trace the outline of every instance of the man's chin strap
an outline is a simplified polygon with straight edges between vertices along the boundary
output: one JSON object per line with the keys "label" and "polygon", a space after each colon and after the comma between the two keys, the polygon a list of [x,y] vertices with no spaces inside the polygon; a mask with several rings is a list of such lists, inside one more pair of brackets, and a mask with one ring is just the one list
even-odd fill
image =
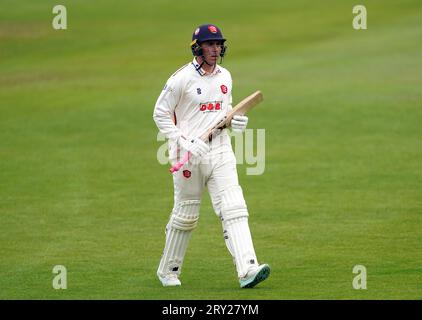
{"label": "man's chin strap", "polygon": [[209,64],[206,60],[204,56],[201,56],[201,57],[203,61],[200,66],[199,68],[202,68],[203,64],[205,63],[209,66],[213,67],[213,71],[215,70],[216,66],[216,65]]}
{"label": "man's chin strap", "polygon": [[199,71],[205,63],[209,66],[211,66],[215,68],[216,66],[217,65],[212,65],[208,63],[203,55],[201,56],[200,56],[203,61],[195,68],[197,72],[198,71]]}
{"label": "man's chin strap", "polygon": [[202,67],[206,61],[205,60],[202,55],[203,62],[202,60],[202,63],[195,68],[197,72],[198,71],[202,68]]}
{"label": "man's chin strap", "polygon": [[209,66],[215,66],[210,64],[206,61],[205,56],[201,56],[201,57],[203,60],[203,61],[201,65],[202,68],[202,66],[204,63],[204,62]]}

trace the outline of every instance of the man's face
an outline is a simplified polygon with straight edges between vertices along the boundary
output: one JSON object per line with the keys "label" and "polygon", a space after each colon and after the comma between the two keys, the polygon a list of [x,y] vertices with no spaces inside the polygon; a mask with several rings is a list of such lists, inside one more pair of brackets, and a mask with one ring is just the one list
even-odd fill
{"label": "man's face", "polygon": [[221,41],[216,41],[212,40],[214,41],[206,41],[201,44],[201,46],[203,50],[203,54],[206,60],[209,64],[214,65],[216,64],[221,52],[223,46],[223,42]]}

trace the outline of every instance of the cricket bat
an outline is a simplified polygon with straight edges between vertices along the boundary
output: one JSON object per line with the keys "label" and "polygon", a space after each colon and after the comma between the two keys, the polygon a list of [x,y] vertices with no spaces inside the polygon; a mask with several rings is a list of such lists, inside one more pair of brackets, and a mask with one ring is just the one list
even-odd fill
{"label": "cricket bat", "polygon": [[[210,136],[214,135],[217,131],[222,130],[230,125],[232,119],[234,115],[243,115],[262,101],[263,101],[263,96],[260,90],[250,95],[241,101],[230,111],[211,128],[208,129],[200,138],[205,142],[207,142]],[[189,159],[191,156],[190,152],[187,152],[183,158],[173,166],[170,170],[171,173],[177,172]]]}

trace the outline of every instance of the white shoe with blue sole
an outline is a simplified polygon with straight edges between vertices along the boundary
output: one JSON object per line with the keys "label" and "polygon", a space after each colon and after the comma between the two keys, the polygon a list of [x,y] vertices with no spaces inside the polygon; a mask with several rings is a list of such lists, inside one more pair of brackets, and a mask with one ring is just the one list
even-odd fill
{"label": "white shoe with blue sole", "polygon": [[255,286],[269,277],[270,273],[270,266],[267,264],[262,264],[255,270],[250,274],[248,273],[246,277],[242,278],[239,280],[241,289],[242,288],[251,288]]}

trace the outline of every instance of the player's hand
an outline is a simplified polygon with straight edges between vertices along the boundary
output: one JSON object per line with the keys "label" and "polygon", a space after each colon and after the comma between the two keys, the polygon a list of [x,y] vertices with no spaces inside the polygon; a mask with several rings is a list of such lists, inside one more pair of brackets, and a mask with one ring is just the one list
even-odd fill
{"label": "player's hand", "polygon": [[179,142],[179,143],[182,147],[183,148],[188,151],[195,157],[201,157],[208,153],[210,149],[209,145],[204,142],[199,138],[195,138],[189,137],[185,139],[184,137],[180,137]]}
{"label": "player's hand", "polygon": [[237,132],[241,133],[245,131],[248,121],[248,117],[243,115],[234,115],[231,121],[231,125],[232,129],[233,132]]}

